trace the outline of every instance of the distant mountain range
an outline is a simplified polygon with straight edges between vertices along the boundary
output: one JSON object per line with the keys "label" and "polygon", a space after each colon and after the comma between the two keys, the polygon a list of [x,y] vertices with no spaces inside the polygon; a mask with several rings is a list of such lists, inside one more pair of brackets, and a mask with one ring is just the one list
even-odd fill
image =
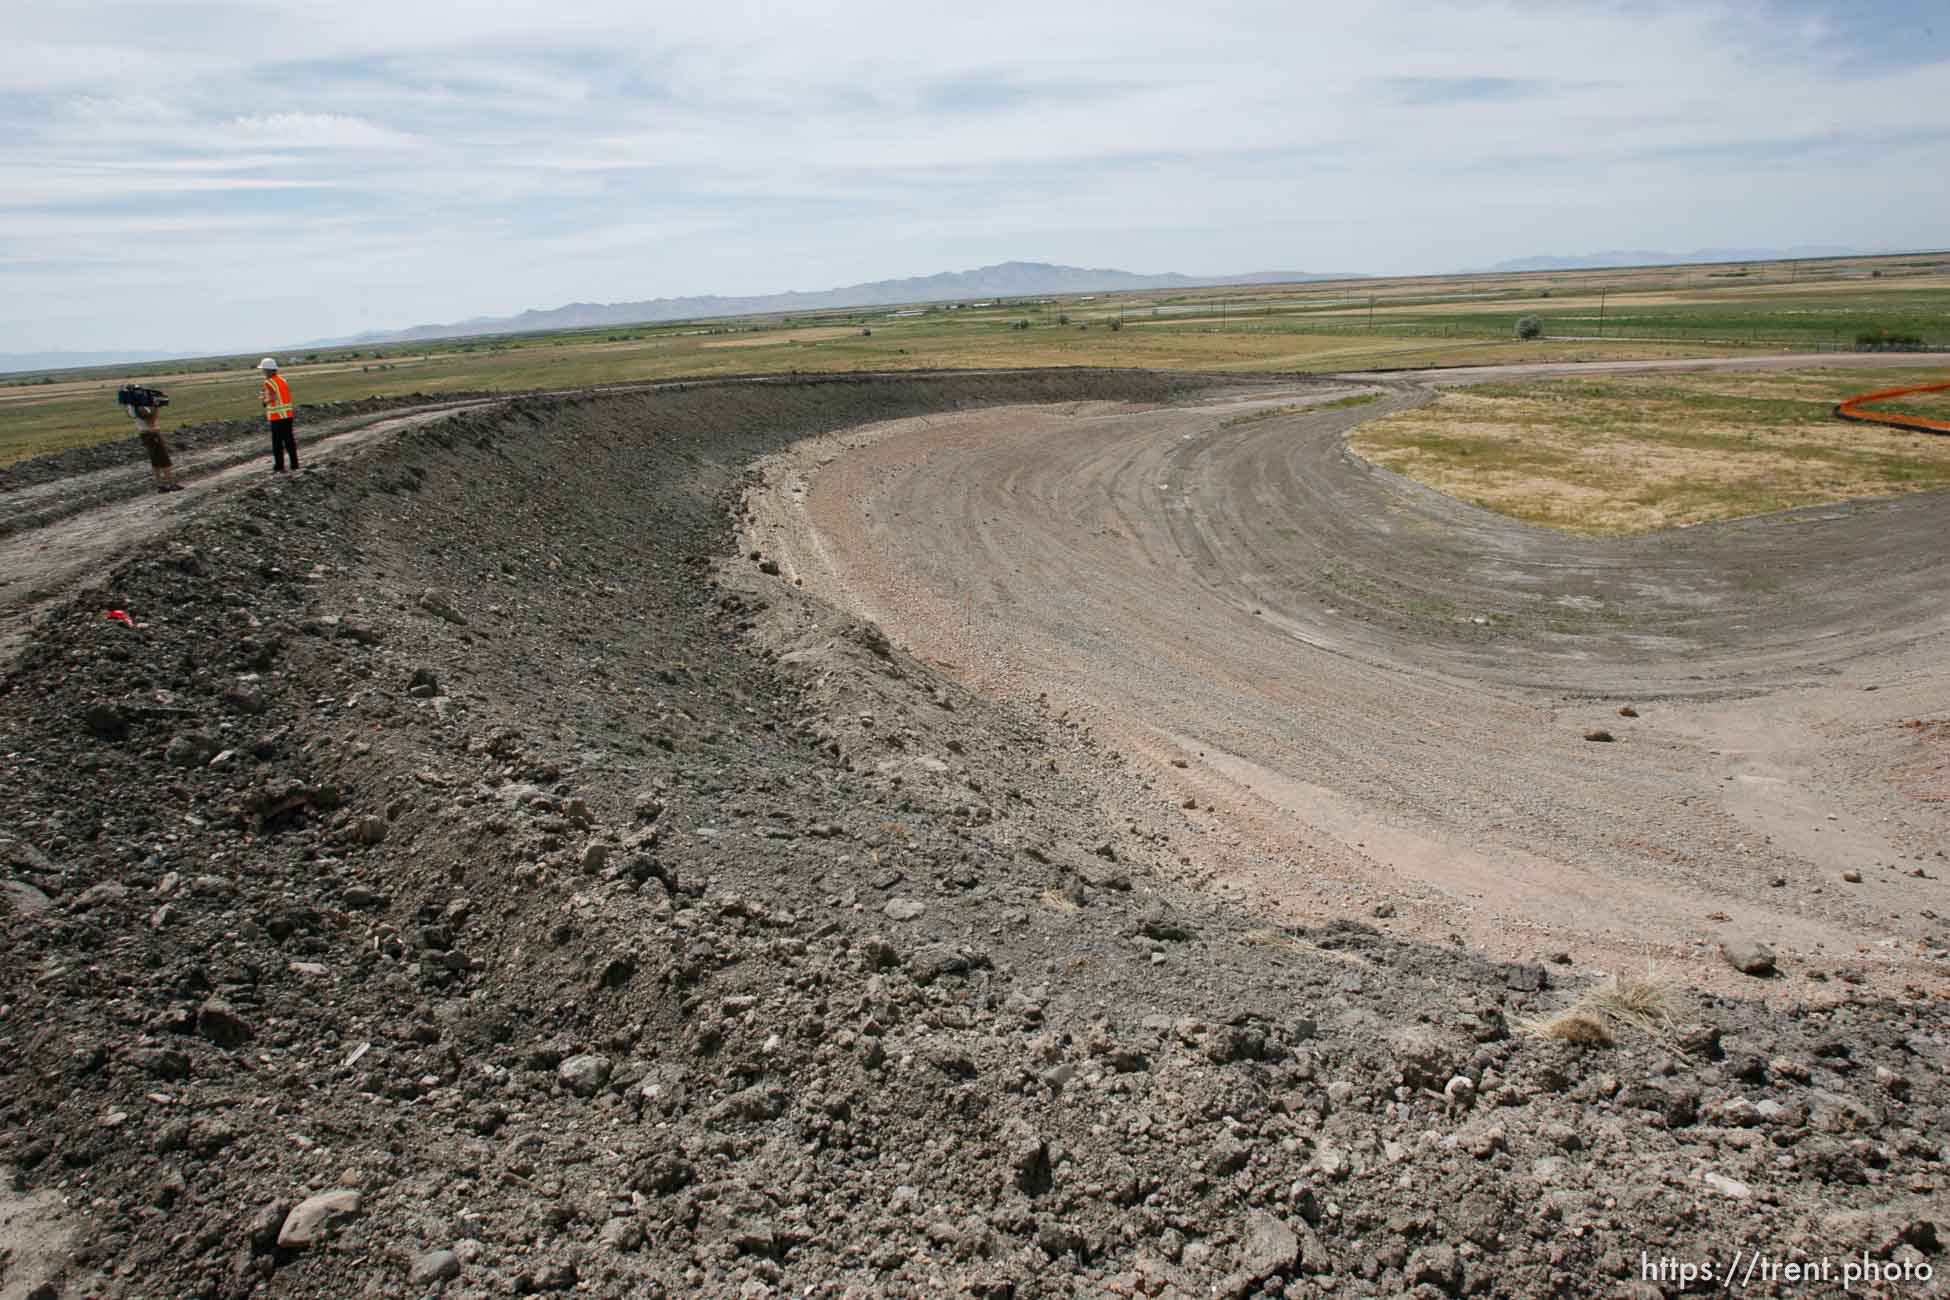
{"label": "distant mountain range", "polygon": [[[737,297],[709,295],[608,303],[573,303],[553,309],[532,309],[508,317],[486,317],[279,346],[274,352],[300,348],[395,342],[750,315],[787,314],[848,307],[870,307],[1068,294],[1368,279],[1363,274],[1268,271],[1234,275],[1139,274],[1110,268],[1085,268],[1034,262],[1011,261],[965,271],[871,282],[826,290]],[[1534,256],[1505,261],[1474,273],[1501,273],[1899,254],[1905,249],[1860,249],[1831,245],[1803,245],[1786,248],[1706,248],[1684,253],[1656,250],[1613,250],[1566,256]],[[226,354],[153,351],[0,353],[0,374],[139,364],[150,361]]]}
{"label": "distant mountain range", "polygon": [[1612,250],[1563,257],[1533,256],[1499,263],[1488,269],[1498,272],[1546,271],[1668,265],[1842,257],[1871,255],[1863,250],[1830,245],[1804,245],[1781,249],[1747,248],[1708,248],[1682,253],[1654,250]]}
{"label": "distant mountain range", "polygon": [[573,303],[553,309],[531,309],[511,317],[477,318],[454,323],[424,325],[391,332],[373,332],[301,346],[393,342],[761,314],[1057,294],[1126,291],[1361,278],[1354,276],[1285,271],[1271,271],[1225,276],[1195,276],[1172,273],[1147,275],[1106,268],[1095,269],[1030,262],[1012,261],[965,271],[864,283],[827,290],[740,297],[707,295],[611,303]]}

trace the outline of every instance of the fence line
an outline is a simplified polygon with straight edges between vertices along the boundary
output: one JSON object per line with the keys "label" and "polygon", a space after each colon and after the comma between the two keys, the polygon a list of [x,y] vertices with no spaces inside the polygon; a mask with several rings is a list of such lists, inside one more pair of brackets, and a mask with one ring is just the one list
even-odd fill
{"label": "fence line", "polygon": [[[1832,335],[1824,338],[1793,331],[1705,331],[1694,333],[1663,328],[1608,325],[1603,334],[1550,333],[1546,332],[1533,341],[1584,342],[1626,342],[1713,345],[1768,346],[1815,353],[1914,353],[1924,355],[1950,352],[1950,340],[1907,344],[1864,344]],[[1483,342],[1508,341],[1513,335],[1501,329],[1407,323],[1376,322],[1373,326],[1361,320],[1348,319],[1316,322],[1290,321],[1257,325],[1234,324],[1228,327],[1190,323],[1165,327],[1170,332],[1213,332],[1342,336],[1369,333],[1408,338],[1450,338]]]}

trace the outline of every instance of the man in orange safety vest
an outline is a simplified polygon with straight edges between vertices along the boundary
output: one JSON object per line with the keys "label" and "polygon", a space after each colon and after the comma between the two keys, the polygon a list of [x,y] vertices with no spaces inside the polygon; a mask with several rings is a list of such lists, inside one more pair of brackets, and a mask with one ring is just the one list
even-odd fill
{"label": "man in orange safety vest", "polygon": [[295,472],[300,467],[293,429],[294,405],[288,384],[280,374],[276,360],[265,356],[256,367],[264,374],[261,398],[270,426],[274,459],[274,472],[284,472],[287,452],[291,470]]}

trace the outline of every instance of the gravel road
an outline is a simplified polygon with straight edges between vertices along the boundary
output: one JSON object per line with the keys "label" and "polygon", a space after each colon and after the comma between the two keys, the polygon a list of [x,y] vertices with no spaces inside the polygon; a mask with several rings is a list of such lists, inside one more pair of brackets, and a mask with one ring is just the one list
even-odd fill
{"label": "gravel road", "polygon": [[[1909,723],[1941,711],[1950,677],[1941,594],[1950,575],[1950,502],[1937,495],[1806,510],[1621,542],[1574,539],[1469,507],[1370,465],[1344,448],[1354,424],[1428,400],[1428,387],[1345,376],[1346,386],[1226,395],[1163,406],[1064,405],[923,417],[802,444],[768,464],[747,536],[811,592],[879,621],[896,641],[986,694],[1047,703],[1136,760],[1135,775],[1107,786],[1122,814],[1168,836],[1186,873],[1290,919],[1375,918],[1390,930],[1524,960],[1567,952],[1579,966],[1616,970],[1655,961],[1704,984],[1739,984],[1716,956],[1721,938],[1758,935],[1793,953],[1798,975],[1776,987],[1798,998],[1837,972],[1896,987],[1920,979],[1924,942],[1949,904],[1943,739]],[[1342,408],[1331,402],[1362,391],[1380,400]]]}

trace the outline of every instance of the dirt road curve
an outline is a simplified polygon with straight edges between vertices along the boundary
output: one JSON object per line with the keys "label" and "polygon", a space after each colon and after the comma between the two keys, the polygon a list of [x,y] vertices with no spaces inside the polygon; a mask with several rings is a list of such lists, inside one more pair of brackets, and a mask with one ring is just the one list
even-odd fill
{"label": "dirt road curve", "polygon": [[[909,420],[804,443],[768,464],[749,537],[811,591],[880,621],[895,639],[984,691],[1046,702],[1134,762],[1110,795],[1133,821],[1168,836],[1188,873],[1242,888],[1253,902],[1296,920],[1355,914],[1412,935],[1524,958],[1568,952],[1581,968],[1680,963],[1691,980],[1739,982],[1715,957],[1722,936],[1765,937],[1822,975],[1897,987],[1923,978],[1918,954],[1950,905],[1947,728],[1903,724],[1942,715],[1950,680],[1950,501],[1938,496],[1802,511],[1622,542],[1579,541],[1463,506],[1349,455],[1343,437],[1357,422],[1428,399],[1421,382],[1483,378],[1474,371],[1388,383],[1376,403],[1309,410],[1374,384],[1262,391],[1146,410],[1097,404],[994,410]],[[1582,738],[1602,726],[1615,744]]]}

